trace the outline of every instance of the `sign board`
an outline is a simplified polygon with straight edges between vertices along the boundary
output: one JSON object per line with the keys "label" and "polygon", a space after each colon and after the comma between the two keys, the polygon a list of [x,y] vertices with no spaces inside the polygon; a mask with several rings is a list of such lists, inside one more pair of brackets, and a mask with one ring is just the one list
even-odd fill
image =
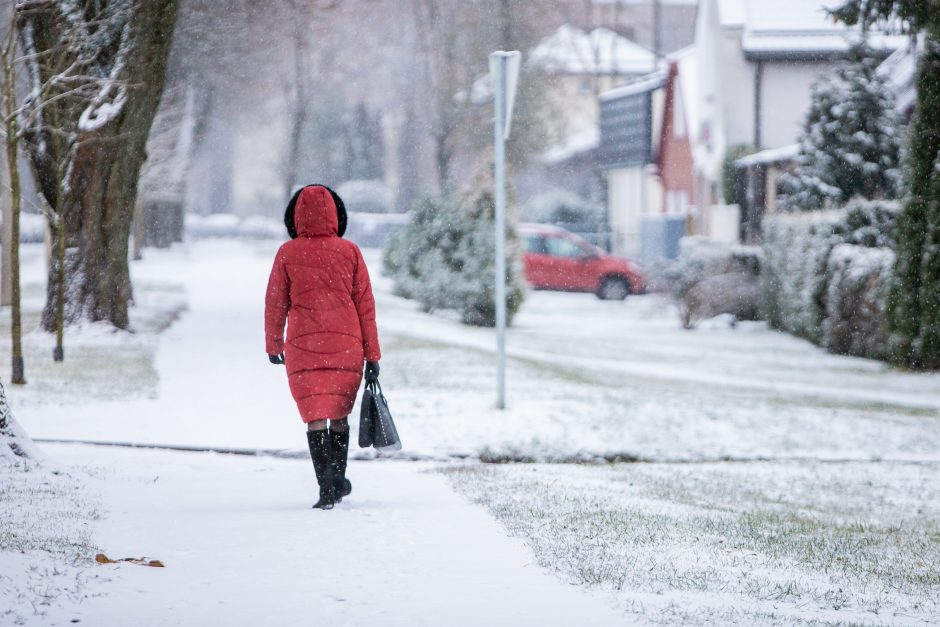
{"label": "sign board", "polygon": [[503,110],[500,112],[503,123],[502,135],[505,140],[509,137],[521,62],[521,53],[517,51],[507,52],[499,51],[490,54],[490,73],[494,83],[494,93],[502,93]]}
{"label": "sign board", "polygon": [[645,91],[606,99],[600,101],[601,115],[599,157],[599,165],[605,169],[636,166],[640,166],[650,163],[652,158],[652,91]]}

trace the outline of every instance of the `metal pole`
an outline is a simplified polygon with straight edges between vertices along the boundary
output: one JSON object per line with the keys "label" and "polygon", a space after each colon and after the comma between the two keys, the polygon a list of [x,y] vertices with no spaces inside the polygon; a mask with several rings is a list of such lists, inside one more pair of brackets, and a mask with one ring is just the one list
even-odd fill
{"label": "metal pole", "polygon": [[656,68],[656,64],[663,57],[662,44],[662,13],[661,0],[653,0],[653,49],[655,58],[654,67],[654,71]]}
{"label": "metal pole", "polygon": [[493,65],[496,86],[495,93],[495,113],[494,136],[495,158],[495,278],[495,301],[497,348],[497,408],[502,410],[506,408],[505,376],[506,292],[505,217],[505,136],[506,66],[506,56],[497,56]]}

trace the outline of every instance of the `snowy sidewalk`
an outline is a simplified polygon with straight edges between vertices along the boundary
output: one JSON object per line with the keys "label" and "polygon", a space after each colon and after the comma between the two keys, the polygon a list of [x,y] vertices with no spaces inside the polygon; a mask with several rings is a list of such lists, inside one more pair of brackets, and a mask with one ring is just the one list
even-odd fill
{"label": "snowy sidewalk", "polygon": [[529,550],[519,541],[508,538],[485,512],[454,494],[442,476],[424,472],[424,465],[392,462],[352,462],[350,472],[355,492],[331,513],[309,509],[314,496],[313,473],[308,463],[294,460],[56,445],[46,451],[64,464],[95,468],[91,487],[100,489],[107,511],[95,536],[101,548],[111,559],[145,556],[165,562],[163,569],[122,564],[92,567],[97,575],[114,579],[95,583],[86,592],[95,596],[76,606],[54,608],[41,624],[64,625],[77,618],[84,625],[133,624],[137,627],[180,625],[383,625],[517,626],[620,625],[625,622],[599,597],[567,585],[537,567]]}

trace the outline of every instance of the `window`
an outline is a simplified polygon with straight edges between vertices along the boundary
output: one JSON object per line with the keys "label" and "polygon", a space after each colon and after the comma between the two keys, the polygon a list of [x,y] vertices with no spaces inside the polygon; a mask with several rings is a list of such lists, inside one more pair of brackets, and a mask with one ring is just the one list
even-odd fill
{"label": "window", "polygon": [[584,95],[592,95],[595,93],[594,80],[591,76],[584,76],[579,79],[578,84],[578,93]]}
{"label": "window", "polygon": [[523,238],[523,247],[526,253],[543,254],[548,254],[544,237],[536,235],[528,235]]}
{"label": "window", "polygon": [[545,239],[546,246],[549,254],[555,256],[573,258],[577,258],[585,256],[585,252],[582,248],[570,241],[561,237],[549,237]]}

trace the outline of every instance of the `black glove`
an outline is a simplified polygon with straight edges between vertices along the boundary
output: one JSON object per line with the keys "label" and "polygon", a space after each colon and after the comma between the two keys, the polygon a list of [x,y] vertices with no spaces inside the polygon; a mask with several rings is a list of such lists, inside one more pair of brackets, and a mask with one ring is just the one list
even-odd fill
{"label": "black glove", "polygon": [[273,355],[268,355],[270,363],[277,365],[281,365],[285,364],[284,353]]}
{"label": "black glove", "polygon": [[370,361],[366,362],[365,371],[365,380],[367,384],[377,383],[378,379],[380,370],[379,362]]}

